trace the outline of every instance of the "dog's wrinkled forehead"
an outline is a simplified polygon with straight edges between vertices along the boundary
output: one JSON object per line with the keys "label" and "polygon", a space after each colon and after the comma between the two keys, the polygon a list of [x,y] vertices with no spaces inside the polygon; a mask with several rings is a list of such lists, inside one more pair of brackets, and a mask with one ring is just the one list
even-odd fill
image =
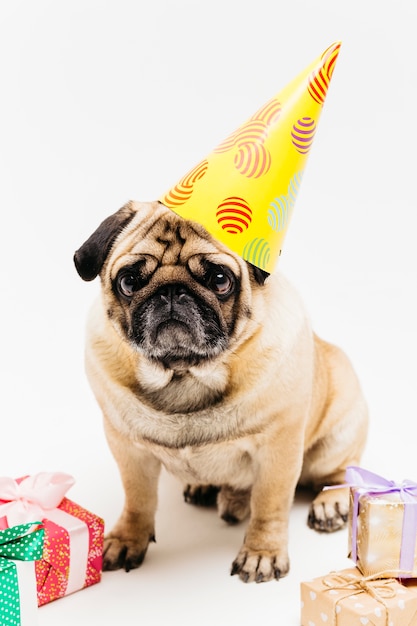
{"label": "dog's wrinkled forehead", "polygon": [[139,259],[148,258],[148,262],[160,266],[186,266],[193,257],[205,258],[216,264],[228,266],[237,276],[241,273],[239,264],[232,254],[227,252],[220,246],[197,225],[187,221],[167,209],[167,212],[153,220],[133,220],[123,234],[123,239],[115,248],[110,260],[112,279],[122,267],[132,265]]}
{"label": "dog's wrinkled forehead", "polygon": [[155,255],[158,259],[161,265],[174,265],[181,264],[183,258],[187,256],[187,251],[190,246],[190,242],[194,242],[198,236],[196,234],[189,225],[178,221],[175,216],[170,217],[166,217],[159,219],[149,231],[150,239],[153,245]]}

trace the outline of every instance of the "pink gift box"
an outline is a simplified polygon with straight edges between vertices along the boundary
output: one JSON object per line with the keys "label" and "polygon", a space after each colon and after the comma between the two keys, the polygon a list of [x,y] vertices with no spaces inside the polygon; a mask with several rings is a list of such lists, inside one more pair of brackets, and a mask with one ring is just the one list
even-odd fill
{"label": "pink gift box", "polygon": [[35,568],[36,574],[38,607],[42,605],[101,581],[104,531],[104,520],[67,498],[63,495],[74,482],[73,478],[65,474],[40,473],[36,475],[15,480],[10,478],[0,478],[0,529],[33,519],[41,519],[45,529],[44,551],[42,560],[36,562]]}

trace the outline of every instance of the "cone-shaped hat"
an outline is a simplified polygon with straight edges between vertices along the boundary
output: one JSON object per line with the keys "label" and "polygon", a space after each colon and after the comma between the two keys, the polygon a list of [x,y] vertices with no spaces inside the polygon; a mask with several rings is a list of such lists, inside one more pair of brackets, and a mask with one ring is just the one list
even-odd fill
{"label": "cone-shaped hat", "polygon": [[212,235],[246,260],[268,272],[272,272],[278,260],[306,163],[314,138],[318,122],[340,48],[340,41],[332,45],[285,88],[269,101],[184,177],[159,200],[184,218],[198,222],[206,228]]}

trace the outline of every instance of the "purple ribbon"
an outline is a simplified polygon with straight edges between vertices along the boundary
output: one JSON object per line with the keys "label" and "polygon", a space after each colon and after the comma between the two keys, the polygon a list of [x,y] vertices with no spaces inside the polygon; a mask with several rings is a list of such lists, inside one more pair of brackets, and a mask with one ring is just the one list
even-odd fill
{"label": "purple ribbon", "polygon": [[345,479],[347,485],[355,490],[354,495],[352,521],[352,558],[356,563],[357,555],[357,519],[359,512],[359,501],[361,496],[365,494],[371,496],[399,493],[401,500],[404,504],[404,510],[400,559],[400,570],[406,572],[412,572],[414,568],[414,556],[417,532],[417,483],[408,480],[398,483],[391,481],[371,472],[355,466],[349,466],[346,471]]}

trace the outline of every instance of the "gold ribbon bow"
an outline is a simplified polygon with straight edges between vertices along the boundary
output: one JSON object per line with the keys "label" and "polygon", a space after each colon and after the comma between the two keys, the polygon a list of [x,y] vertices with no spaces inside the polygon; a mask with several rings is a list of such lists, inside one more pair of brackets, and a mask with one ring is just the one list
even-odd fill
{"label": "gold ribbon bow", "polygon": [[[381,578],[384,572],[380,572],[374,575],[365,577],[350,575],[344,575],[336,572],[331,574],[323,580],[323,585],[330,590],[345,590],[348,592],[341,598],[337,600],[335,607],[343,599],[352,595],[363,593],[367,593],[383,606],[385,610],[385,620],[386,626],[389,626],[389,612],[386,600],[395,597],[396,593],[395,584],[399,582],[393,578]],[[337,613],[335,609],[333,617],[334,626],[337,624]]]}

